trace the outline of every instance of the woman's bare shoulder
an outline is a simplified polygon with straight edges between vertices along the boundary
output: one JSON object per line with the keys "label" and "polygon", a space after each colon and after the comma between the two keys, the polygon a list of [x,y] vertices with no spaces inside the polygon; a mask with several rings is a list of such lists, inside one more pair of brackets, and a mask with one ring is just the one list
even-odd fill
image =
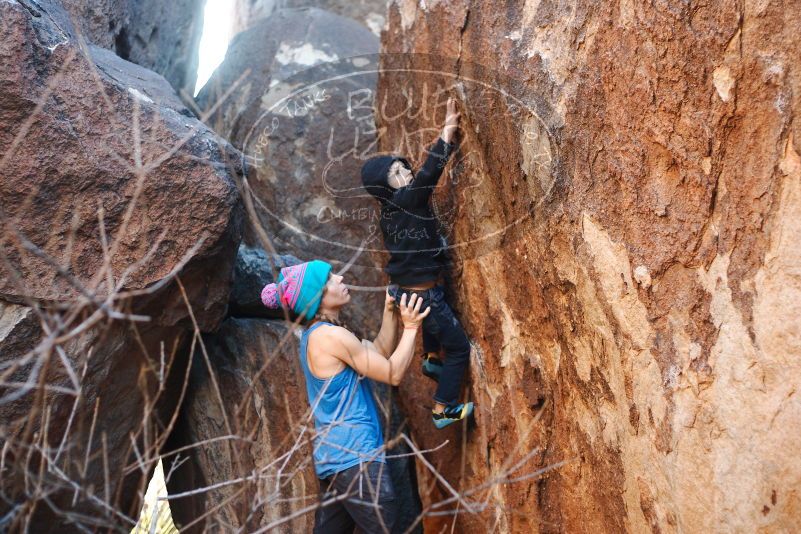
{"label": "woman's bare shoulder", "polygon": [[316,328],[309,336],[309,347],[311,351],[313,347],[324,352],[339,351],[345,348],[355,340],[357,344],[360,343],[357,337],[347,329],[343,327],[330,324],[323,324]]}
{"label": "woman's bare shoulder", "polygon": [[336,374],[344,368],[342,361],[348,354],[347,343],[347,334],[353,335],[346,329],[338,326],[323,324],[309,334],[307,353],[307,362],[313,375],[321,379],[326,379]]}

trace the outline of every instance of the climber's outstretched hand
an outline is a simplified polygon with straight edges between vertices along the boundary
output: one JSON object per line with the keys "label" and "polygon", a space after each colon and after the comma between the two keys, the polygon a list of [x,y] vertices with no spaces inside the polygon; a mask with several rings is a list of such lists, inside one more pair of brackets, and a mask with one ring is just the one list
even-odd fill
{"label": "climber's outstretched hand", "polygon": [[422,297],[418,297],[416,293],[412,293],[407,304],[407,294],[403,293],[400,302],[400,310],[401,318],[405,328],[410,328],[419,327],[422,323],[425,317],[429,315],[431,309],[429,305],[421,314],[420,309],[423,302]]}
{"label": "climber's outstretched hand", "polygon": [[456,101],[453,97],[449,97],[446,106],[446,116],[445,125],[442,132],[442,137],[445,142],[451,143],[459,125],[460,115],[456,108]]}

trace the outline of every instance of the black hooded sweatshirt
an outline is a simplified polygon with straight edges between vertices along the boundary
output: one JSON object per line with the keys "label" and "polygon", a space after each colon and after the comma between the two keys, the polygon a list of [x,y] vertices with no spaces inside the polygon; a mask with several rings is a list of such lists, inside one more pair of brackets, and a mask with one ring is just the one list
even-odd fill
{"label": "black hooded sweatshirt", "polygon": [[453,149],[453,144],[448,144],[440,137],[429,149],[427,159],[410,184],[396,190],[388,185],[388,173],[393,162],[398,160],[411,170],[411,166],[406,158],[390,155],[373,157],[363,165],[361,173],[364,189],[378,199],[381,205],[380,225],[383,235],[385,246],[391,256],[385,269],[392,283],[408,286],[436,280],[446,264],[445,244],[438,231],[438,222],[428,203]]}

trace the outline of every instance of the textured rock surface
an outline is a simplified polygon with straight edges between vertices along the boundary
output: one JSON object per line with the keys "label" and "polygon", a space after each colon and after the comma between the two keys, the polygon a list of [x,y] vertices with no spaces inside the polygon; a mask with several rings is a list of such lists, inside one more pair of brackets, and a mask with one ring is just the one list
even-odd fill
{"label": "textured rock surface", "polygon": [[351,18],[368,27],[374,34],[378,35],[384,25],[387,6],[387,0],[235,0],[232,34],[243,31],[253,26],[261,19],[269,16],[279,9],[286,8],[315,7],[324,9],[338,15]]}
{"label": "textured rock surface", "polygon": [[202,31],[204,0],[174,0],[166,2],[159,0],[61,0],[76,26],[86,40],[104,48],[111,50],[124,59],[153,70],[166,78],[176,90],[185,90],[192,96],[197,75],[198,47]]}
{"label": "textured rock surface", "polygon": [[[233,526],[250,532],[269,525],[281,532],[311,532],[319,488],[312,463],[310,435],[315,430],[311,421],[303,374],[298,362],[298,329],[293,333],[284,321],[230,318],[226,321],[217,333],[204,337],[212,375],[200,349],[196,352],[191,373],[189,394],[182,410],[176,439],[170,446],[176,448],[198,442],[201,446],[190,449],[188,461],[175,470],[173,479],[168,484],[171,495],[245,477],[250,479],[212,491],[171,501],[171,507],[175,520],[182,532],[230,530]],[[402,532],[415,520],[420,509],[408,456],[390,460],[390,471],[405,512],[397,531]],[[187,529],[181,527],[203,516],[206,511],[211,513]],[[409,453],[406,449],[399,447],[392,454]],[[395,421],[390,431],[395,432],[400,421]],[[238,439],[218,439],[226,436],[238,436]],[[390,402],[384,390],[384,402]],[[296,513],[298,517],[283,521]],[[308,513],[299,513],[308,507]]]}
{"label": "textured rock surface", "polygon": [[[104,261],[97,210],[103,208],[103,228],[108,244],[115,286],[141,291],[166,277],[181,261],[220,255],[225,261],[215,269],[193,275],[203,277],[193,290],[204,292],[189,297],[200,306],[194,311],[204,328],[212,328],[222,317],[229,287],[234,247],[231,214],[239,200],[226,163],[241,164],[237,153],[197,121],[193,120],[163,79],[104,50],[90,47],[88,59],[47,15],[34,18],[20,4],[3,3],[5,40],[0,51],[5,66],[2,76],[3,97],[0,102],[2,161],[2,206],[5,219],[4,248],[10,262],[0,266],[0,298],[21,303],[26,298],[69,302],[81,294],[78,283],[106,297],[109,288],[96,277]],[[76,282],[71,283],[47,260],[20,245],[14,233],[21,234],[44,253],[67,265]],[[168,304],[159,320],[172,324],[187,314]],[[135,180],[136,136],[139,136],[144,180]],[[122,223],[135,195],[137,199],[126,227]],[[171,305],[180,303],[180,294],[174,289]],[[134,120],[139,122],[141,132],[133,133]]]}
{"label": "textured rock surface", "polygon": [[[156,452],[161,427],[156,412],[163,409],[167,415],[176,402],[168,371],[192,324],[184,297],[173,278],[177,272],[200,329],[214,329],[222,320],[227,304],[235,253],[241,231],[241,209],[232,173],[241,160],[235,150],[188,114],[163,78],[92,45],[85,56],[78,47],[65,12],[56,4],[41,0],[34,9],[29,3],[0,2],[0,64],[0,212],[3,226],[0,269],[0,359],[3,383],[0,422],[2,441],[2,528],[25,529],[28,516],[30,532],[65,532],[94,529],[109,523],[131,529],[123,515],[138,516],[137,492],[148,475],[136,468],[134,448],[149,457]],[[150,318],[133,324],[119,315],[130,312]],[[49,445],[50,462],[43,464],[37,450]],[[133,168],[139,156],[144,170],[139,181]],[[69,524],[63,509],[75,514]]]}
{"label": "textured rock surface", "polygon": [[[298,338],[282,322],[253,319],[227,319],[216,335],[203,336],[212,375],[200,349],[194,355],[188,396],[183,406],[179,423],[179,440],[173,445],[182,446],[228,436],[238,436],[238,439],[223,439],[202,444],[190,450],[189,461],[175,471],[175,477],[167,483],[171,494],[250,476],[256,478],[171,502],[173,517],[180,530],[209,511],[214,511],[190,529],[215,531],[236,528],[252,531],[316,503],[318,488],[311,460],[311,449],[302,431],[308,409],[302,372],[297,364]],[[311,530],[313,514],[305,514],[281,526],[282,531],[305,532]]]}
{"label": "textured rock surface", "polygon": [[[126,518],[137,518],[141,504],[140,498],[149,479],[149,470],[158,460],[157,450],[165,438],[164,425],[176,411],[183,362],[176,355],[191,336],[187,330],[147,323],[137,327],[121,321],[90,329],[83,334],[61,344],[50,354],[33,353],[34,363],[15,368],[13,364],[29,356],[46,338],[33,309],[0,301],[0,362],[4,370],[3,405],[0,414],[0,440],[3,466],[0,493],[5,501],[0,506],[4,521],[3,529],[11,532],[72,533],[95,529],[130,528],[134,525]],[[81,393],[78,399],[71,393],[73,382],[67,371],[67,363],[76,374]],[[44,445],[49,446],[49,458],[46,462],[41,455]],[[144,472],[138,468],[137,456],[146,462]],[[31,379],[31,390],[23,387]],[[162,367],[159,361],[160,353],[164,358]]]}
{"label": "textured rock surface", "polygon": [[[465,243],[454,252],[456,305],[475,344],[468,395],[478,403],[477,424],[462,444],[460,431],[433,435],[424,416],[432,388],[419,375],[405,383],[402,396],[418,443],[428,447],[450,436],[453,444],[431,456],[450,482],[461,489],[474,487],[503,471],[503,466],[539,446],[542,451],[514,474],[569,460],[543,480],[528,479],[483,490],[473,497],[491,503],[483,514],[459,516],[457,532],[586,532],[797,531],[801,525],[801,447],[797,438],[801,425],[801,347],[798,219],[801,212],[801,127],[794,118],[800,105],[799,11],[781,3],[680,5],[623,3],[607,6],[591,2],[511,2],[494,11],[471,1],[425,2],[398,0],[391,5],[382,44],[383,52],[439,54],[445,58],[386,56],[384,65],[449,71],[457,77],[426,74],[382,75],[379,84],[384,149],[404,143],[404,134],[441,122],[446,94],[422,97],[440,104],[439,116],[401,114],[407,104],[398,86],[418,100],[439,81],[463,103],[463,138],[456,166],[435,198],[451,224],[451,243]],[[449,496],[442,485],[434,484],[423,504]],[[427,526],[439,532],[441,518],[431,517]],[[506,98],[491,89],[503,81]],[[485,92],[475,78],[489,83]]]}
{"label": "textured rock surface", "polygon": [[[345,280],[357,286],[378,287],[385,279],[370,253],[377,236],[374,202],[362,191],[359,172],[364,153],[372,154],[376,140],[371,108],[362,104],[376,88],[375,61],[379,42],[371,33],[353,21],[318,9],[281,10],[232,40],[224,61],[197,97],[201,109],[208,109],[222,99],[222,103],[208,122],[217,132],[243,151],[250,164],[248,180],[256,198],[255,211],[276,252],[292,254],[304,261],[320,258],[332,263],[336,272],[354,259]],[[367,333],[377,330],[380,317],[370,311],[382,307],[383,293],[352,288],[353,302],[346,319],[355,330]],[[255,231],[245,231],[245,242],[262,245]]]}

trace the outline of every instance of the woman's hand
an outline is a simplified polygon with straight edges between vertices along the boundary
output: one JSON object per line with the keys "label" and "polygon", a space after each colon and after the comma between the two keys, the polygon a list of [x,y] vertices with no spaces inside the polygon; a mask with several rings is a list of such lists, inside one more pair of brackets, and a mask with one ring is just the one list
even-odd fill
{"label": "woman's hand", "polygon": [[460,114],[456,109],[456,100],[449,96],[446,106],[446,116],[445,125],[442,132],[442,137],[445,142],[450,144],[459,125]]}
{"label": "woman's hand", "polygon": [[396,299],[389,293],[388,287],[385,296],[385,302],[380,329],[373,343],[377,352],[387,357],[391,355],[397,343],[397,335],[398,327],[396,314],[398,310],[396,303]]}
{"label": "woman's hand", "polygon": [[425,317],[427,317],[430,312],[430,306],[427,307],[425,311],[421,313],[420,309],[423,301],[422,297],[418,297],[416,293],[413,292],[407,303],[407,294],[405,293],[401,296],[400,309],[401,318],[405,328],[419,328]]}

